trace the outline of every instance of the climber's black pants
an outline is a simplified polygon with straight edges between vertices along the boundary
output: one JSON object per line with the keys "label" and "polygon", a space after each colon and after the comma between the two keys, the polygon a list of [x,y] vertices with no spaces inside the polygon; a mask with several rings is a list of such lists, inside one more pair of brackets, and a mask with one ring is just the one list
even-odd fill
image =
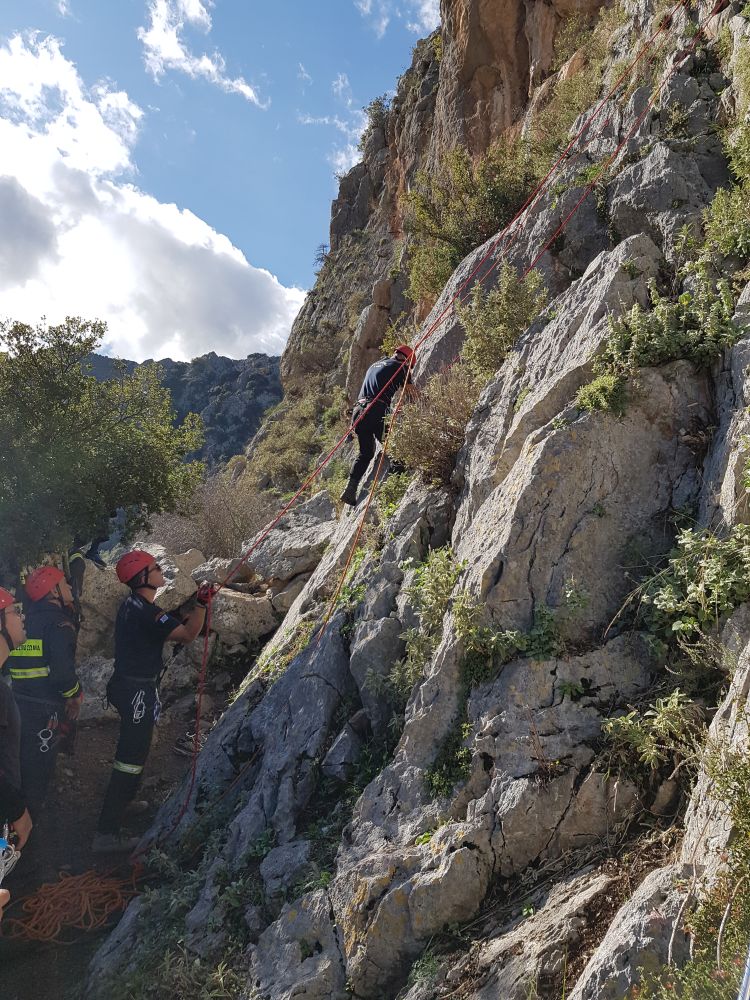
{"label": "climber's black pants", "polygon": [[98,828],[99,833],[112,834],[119,832],[127,805],[136,794],[151,744],[154,726],[158,718],[160,707],[157,686],[152,682],[141,682],[114,677],[108,685],[107,694],[110,702],[117,710],[120,716],[120,733],[112,772],[99,819]]}
{"label": "climber's black pants", "polygon": [[[375,453],[377,443],[382,442],[385,416],[388,409],[378,402],[373,405],[354,429],[358,440],[359,454],[352,467],[349,481],[351,485],[356,486],[364,475]],[[358,403],[353,412],[353,420],[356,420],[363,408]]]}
{"label": "climber's black pants", "polygon": [[40,811],[44,803],[54,771],[59,748],[58,724],[64,717],[64,705],[25,697],[15,694],[21,721],[20,760],[21,784],[30,814],[34,820],[38,820]]}

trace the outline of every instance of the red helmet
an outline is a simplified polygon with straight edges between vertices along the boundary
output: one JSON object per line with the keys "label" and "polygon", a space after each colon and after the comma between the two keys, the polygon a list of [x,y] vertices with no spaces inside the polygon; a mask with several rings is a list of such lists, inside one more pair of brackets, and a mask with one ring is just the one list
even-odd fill
{"label": "red helmet", "polygon": [[405,344],[400,344],[395,349],[394,354],[398,353],[402,354],[410,361],[416,360],[416,352],[412,348]]}
{"label": "red helmet", "polygon": [[15,600],[12,594],[6,590],[0,587],[0,611],[4,610],[15,603]]}
{"label": "red helmet", "polygon": [[28,596],[34,603],[47,595],[61,582],[65,580],[65,576],[61,570],[53,566],[42,566],[33,571],[26,580],[25,585],[25,589]]}
{"label": "red helmet", "polygon": [[149,553],[142,550],[135,549],[121,556],[116,565],[116,570],[118,578],[123,584],[128,584],[141,572],[155,562],[154,556]]}

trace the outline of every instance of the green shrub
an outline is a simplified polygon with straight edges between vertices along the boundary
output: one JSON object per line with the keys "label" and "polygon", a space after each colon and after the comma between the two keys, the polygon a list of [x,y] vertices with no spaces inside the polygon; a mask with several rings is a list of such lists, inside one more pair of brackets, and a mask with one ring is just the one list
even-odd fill
{"label": "green shrub", "polygon": [[390,108],[390,98],[386,93],[373,99],[363,110],[367,118],[367,122],[359,141],[359,151],[363,152],[369,138],[375,130],[380,129],[385,130],[387,123],[387,119]]}
{"label": "green shrub", "polygon": [[588,412],[599,411],[607,411],[619,416],[624,414],[626,406],[626,381],[622,376],[610,373],[597,376],[589,383],[579,389],[576,398],[576,404],[579,408]]}
{"label": "green shrub", "polygon": [[675,548],[670,555],[667,567],[646,580],[635,594],[640,601],[639,613],[651,631],[665,641],[679,637],[689,640],[716,628],[722,617],[750,597],[750,525],[737,524],[726,537],[721,538],[707,530],[684,529],[678,534]]}
{"label": "green shrub", "polygon": [[407,472],[397,473],[391,472],[379,486],[376,501],[379,513],[382,521],[387,521],[393,516],[405,494],[412,479],[412,474]]}
{"label": "green shrub", "polygon": [[652,772],[669,763],[671,771],[691,758],[697,765],[697,756],[705,731],[704,714],[697,704],[676,688],[667,696],[656,700],[655,704],[642,713],[634,709],[626,715],[605,720],[602,725],[602,730],[610,745],[613,763],[626,771],[645,767]]}
{"label": "green shrub", "polygon": [[434,173],[417,173],[413,187],[406,197],[405,227],[410,237],[411,250],[409,263],[410,281],[409,295],[415,301],[436,299],[456,266],[474,249],[492,237],[508,223],[532,190],[538,176],[527,142],[520,138],[503,138],[495,143],[474,162],[466,149],[456,148],[445,154]]}
{"label": "green shrub", "polygon": [[722,279],[713,284],[706,265],[701,264],[695,269],[693,291],[683,291],[674,302],[660,294],[653,279],[649,283],[652,310],[647,311],[637,304],[625,315],[616,320],[610,319],[610,336],[604,352],[594,368],[598,374],[613,373],[626,377],[635,373],[639,367],[654,366],[680,359],[689,360],[699,366],[707,366],[726,348],[734,344],[741,333],[732,320],[734,311],[734,297],[728,282]]}
{"label": "green shrub", "polygon": [[461,354],[463,361],[481,384],[487,383],[500,367],[520,335],[537,316],[546,303],[546,291],[541,276],[534,270],[521,279],[512,266],[505,264],[500,269],[496,286],[486,294],[481,284],[475,284],[467,303],[456,303],[456,310],[465,330],[466,338]]}
{"label": "green shrub", "polygon": [[705,213],[705,233],[707,248],[724,256],[734,256],[746,259],[750,258],[750,215],[748,211],[748,193],[743,187],[734,186],[718,190],[711,204]]}
{"label": "green shrub", "polygon": [[464,441],[466,425],[473,411],[480,389],[474,374],[465,364],[458,362],[446,370],[431,377],[422,390],[418,400],[404,402],[390,437],[389,449],[393,458],[408,468],[420,472],[427,481],[449,483],[454,469],[456,457]]}
{"label": "green shrub", "polygon": [[407,591],[412,600],[415,611],[419,618],[419,627],[407,630],[404,636],[406,643],[406,656],[394,665],[389,675],[389,685],[399,703],[405,704],[415,683],[419,681],[442,633],[442,625],[451,594],[463,568],[463,564],[457,563],[452,549],[447,546],[430,552],[424,562],[415,569],[414,577]]}

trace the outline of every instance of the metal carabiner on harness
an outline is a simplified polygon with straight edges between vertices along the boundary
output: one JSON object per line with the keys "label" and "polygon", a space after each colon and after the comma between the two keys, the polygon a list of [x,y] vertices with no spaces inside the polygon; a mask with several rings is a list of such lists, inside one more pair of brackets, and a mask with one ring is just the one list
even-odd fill
{"label": "metal carabiner on harness", "polygon": [[0,886],[4,879],[13,870],[21,856],[21,852],[14,847],[9,838],[10,834],[8,824],[5,824],[3,828],[3,834],[0,838]]}

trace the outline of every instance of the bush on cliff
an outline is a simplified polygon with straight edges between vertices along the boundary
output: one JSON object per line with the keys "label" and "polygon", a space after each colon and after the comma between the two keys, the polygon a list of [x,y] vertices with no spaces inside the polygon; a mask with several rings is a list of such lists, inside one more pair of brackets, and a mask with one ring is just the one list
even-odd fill
{"label": "bush on cliff", "polygon": [[545,304],[547,295],[542,278],[536,271],[532,271],[523,279],[511,265],[502,265],[496,286],[486,294],[480,284],[475,284],[466,303],[457,302],[456,309],[465,330],[466,338],[461,353],[462,358],[481,386],[489,381],[500,367],[520,335],[537,316]]}
{"label": "bush on cliff", "polygon": [[480,388],[472,371],[464,363],[456,362],[446,370],[430,377],[417,400],[404,403],[396,419],[389,443],[391,456],[408,468],[419,471],[428,482],[449,483],[454,468],[457,454],[463,443],[466,425],[473,411]]}
{"label": "bush on cliff", "polygon": [[140,366],[130,375],[122,368],[114,379],[99,381],[88,373],[88,360],[103,338],[107,327],[101,322],[68,317],[63,324],[31,326],[7,322],[0,327],[0,407],[3,417],[0,433],[0,514],[2,555],[11,566],[37,559],[43,552],[67,550],[76,535],[93,538],[114,508],[125,507],[132,527],[145,526],[151,513],[175,509],[191,495],[200,477],[201,464],[185,462],[185,457],[201,446],[201,420],[192,413],[176,427],[170,393],[161,384],[157,365]]}
{"label": "bush on cliff", "polygon": [[414,301],[435,299],[455,268],[473,249],[492,237],[508,223],[532,190],[538,175],[527,140],[515,137],[505,137],[492,145],[485,154],[474,161],[466,149],[456,148],[446,153],[434,174],[419,172],[412,189],[406,197],[406,228],[411,237],[410,278],[409,294]]}

